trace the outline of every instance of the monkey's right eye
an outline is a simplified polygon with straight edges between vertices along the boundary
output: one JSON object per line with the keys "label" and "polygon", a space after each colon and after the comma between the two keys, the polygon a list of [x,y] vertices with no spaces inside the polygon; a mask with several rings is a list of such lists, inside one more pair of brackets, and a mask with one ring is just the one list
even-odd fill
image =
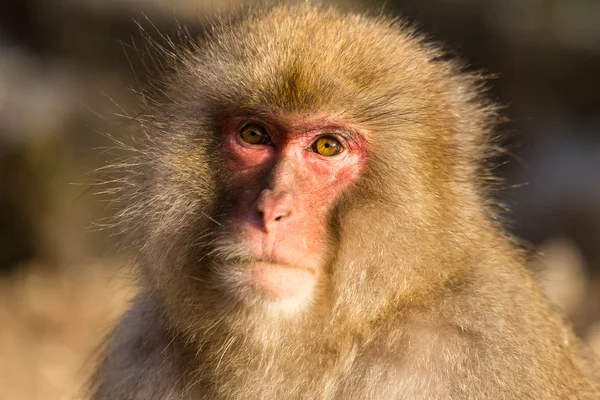
{"label": "monkey's right eye", "polygon": [[256,145],[262,145],[271,144],[271,140],[262,126],[255,124],[248,124],[243,127],[240,131],[240,136],[243,141],[249,144]]}

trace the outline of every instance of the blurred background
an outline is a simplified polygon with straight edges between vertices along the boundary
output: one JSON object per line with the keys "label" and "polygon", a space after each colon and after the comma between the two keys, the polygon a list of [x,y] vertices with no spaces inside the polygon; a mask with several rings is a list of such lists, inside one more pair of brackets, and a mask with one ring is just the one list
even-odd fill
{"label": "blurred background", "polygon": [[[129,270],[127,249],[120,249],[110,230],[101,229],[103,221],[113,212],[91,184],[97,179],[93,171],[111,160],[110,142],[103,133],[118,137],[125,134],[126,118],[120,118],[136,101],[130,88],[146,74],[142,29],[152,36],[174,32],[183,24],[196,33],[215,11],[235,7],[235,1],[173,0],[19,0],[0,3],[0,400],[68,399],[81,397],[81,386],[92,364],[94,350],[135,291],[127,276]],[[550,298],[566,311],[578,333],[600,354],[600,111],[600,0],[433,0],[339,1],[339,7],[372,10],[403,16],[477,70],[483,69],[496,77],[490,82],[490,97],[504,105],[510,121],[502,127],[507,153],[498,158],[496,172],[505,180],[497,200],[507,206],[507,227],[521,237]]]}

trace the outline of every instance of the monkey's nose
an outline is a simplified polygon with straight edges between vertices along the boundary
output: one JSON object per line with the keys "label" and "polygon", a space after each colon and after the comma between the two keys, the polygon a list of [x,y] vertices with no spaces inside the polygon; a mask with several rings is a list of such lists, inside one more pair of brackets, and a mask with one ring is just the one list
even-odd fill
{"label": "monkey's nose", "polygon": [[276,227],[277,223],[290,217],[293,213],[293,196],[288,192],[281,192],[277,193],[270,189],[264,189],[256,203],[256,210],[259,214],[263,224],[264,228],[268,231]]}

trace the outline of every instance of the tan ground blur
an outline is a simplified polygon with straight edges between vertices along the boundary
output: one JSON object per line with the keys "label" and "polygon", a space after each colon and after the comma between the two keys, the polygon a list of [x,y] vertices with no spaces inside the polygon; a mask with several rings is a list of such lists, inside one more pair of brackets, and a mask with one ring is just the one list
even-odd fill
{"label": "tan ground blur", "polygon": [[92,366],[94,350],[124,308],[134,291],[122,272],[117,272],[119,262],[108,263],[104,265],[75,266],[52,272],[34,265],[22,268],[23,273],[15,277],[0,280],[0,400],[57,400],[82,398],[84,384]]}

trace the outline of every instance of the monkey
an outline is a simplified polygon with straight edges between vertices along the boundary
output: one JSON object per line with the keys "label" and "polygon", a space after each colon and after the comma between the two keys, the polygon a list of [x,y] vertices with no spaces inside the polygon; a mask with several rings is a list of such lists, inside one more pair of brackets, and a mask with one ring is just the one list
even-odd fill
{"label": "monkey", "polygon": [[595,360],[543,295],[516,240],[504,228],[491,195],[490,157],[495,153],[494,135],[502,119],[499,107],[485,96],[485,74],[469,71],[406,24],[390,17],[347,13],[311,3],[256,8],[238,17],[217,19],[204,37],[192,40],[190,46],[167,51],[173,65],[146,96],[130,152],[118,197],[126,205],[118,216],[139,251],[139,294],[109,337],[91,385],[92,400],[203,399],[598,399],[600,391]]}

